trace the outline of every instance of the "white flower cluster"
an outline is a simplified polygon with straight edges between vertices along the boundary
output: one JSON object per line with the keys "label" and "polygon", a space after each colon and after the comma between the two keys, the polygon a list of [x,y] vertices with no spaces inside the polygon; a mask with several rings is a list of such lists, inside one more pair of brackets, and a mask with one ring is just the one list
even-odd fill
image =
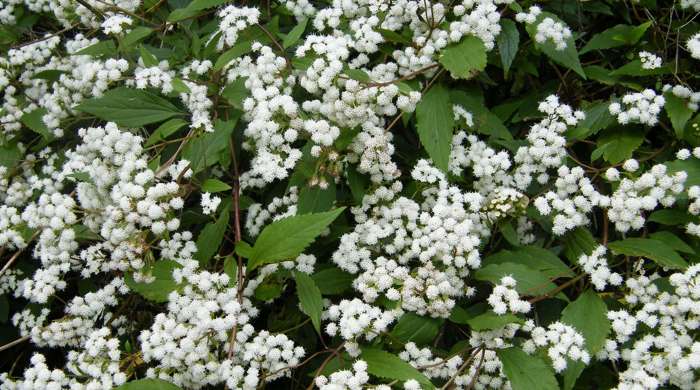
{"label": "white flower cluster", "polygon": [[696,34],[690,37],[686,43],[686,46],[692,57],[696,59],[700,59],[700,33],[696,33]]}
{"label": "white flower cluster", "polygon": [[127,378],[126,374],[120,370],[120,359],[119,340],[115,338],[109,338],[111,332],[106,328],[100,328],[89,334],[83,348],[79,351],[70,351],[67,357],[66,372],[58,369],[50,370],[46,364],[46,358],[40,354],[33,355],[30,362],[32,366],[24,371],[22,380],[12,380],[5,374],[0,374],[0,390],[42,390],[46,389],[107,390],[125,383]]}
{"label": "white flower cluster", "polygon": [[110,35],[120,35],[128,33],[130,31],[128,28],[134,21],[128,16],[123,15],[119,14],[114,15],[110,16],[104,20],[101,26],[104,33]]}
{"label": "white flower cluster", "polygon": [[466,287],[462,278],[469,274],[469,268],[477,268],[480,264],[478,246],[482,237],[488,235],[480,210],[482,205],[483,197],[475,193],[463,193],[459,188],[448,185],[443,173],[421,159],[412,172],[413,179],[425,183],[426,189],[421,193],[424,199],[422,203],[403,197],[395,197],[401,189],[401,182],[395,182],[392,188],[380,187],[374,193],[364,197],[362,205],[352,210],[358,223],[353,232],[343,235],[339,247],[333,255],[333,261],[346,271],[359,274],[353,283],[354,288],[362,293],[365,301],[371,303],[383,293],[389,300],[400,301],[403,309],[437,317],[448,317],[455,303],[455,298],[471,294],[472,289]]}
{"label": "white flower cluster", "polygon": [[601,245],[594,249],[590,255],[583,254],[579,257],[578,262],[584,272],[590,276],[591,282],[597,290],[604,290],[607,285],[617,286],[622,284],[623,280],[621,275],[610,270],[605,256],[607,249],[606,247]]}
{"label": "white flower cluster", "polygon": [[217,196],[211,196],[211,193],[206,192],[202,194],[201,202],[202,212],[207,215],[211,214],[215,212],[219,206],[221,202],[221,198]]}
{"label": "white flower cluster", "polygon": [[[692,336],[700,325],[700,265],[693,265],[684,272],[672,274],[668,279],[671,287],[670,291],[662,291],[654,282],[660,276],[654,275],[627,279],[626,284],[630,292],[624,299],[631,305],[629,310],[608,311],[608,316],[611,321],[614,338],[607,341],[605,349],[599,353],[599,357],[614,360],[622,359],[626,364],[626,369],[620,372],[618,390],[635,389],[656,389],[665,385],[671,385],[688,390],[697,388],[699,378],[697,374],[700,367],[700,343]],[[643,330],[641,324],[645,325]]]}
{"label": "white flower cluster", "polygon": [[547,347],[547,355],[551,359],[553,367],[556,372],[563,372],[567,367],[567,360],[578,361],[588,364],[590,360],[590,356],[586,350],[583,336],[570,326],[560,322],[556,322],[549,325],[546,329],[542,327],[536,327],[531,330],[531,338],[525,341],[522,347],[524,351],[531,354],[535,352],[538,347],[542,348]]}
{"label": "white flower cluster", "polygon": [[357,352],[357,344],[361,338],[367,341],[371,341],[385,331],[390,324],[396,319],[397,313],[390,311],[385,311],[379,308],[367,304],[356,298],[352,300],[343,300],[339,304],[331,306],[323,312],[322,319],[329,321],[325,329],[326,333],[332,336],[339,336],[346,341],[346,348],[350,353]]}
{"label": "white flower cluster", "polygon": [[687,87],[683,85],[675,85],[665,84],[662,89],[664,93],[665,92],[670,91],[673,95],[682,99],[688,100],[688,108],[694,111],[698,111],[700,104],[700,92],[696,92]]}
{"label": "white flower cluster", "polygon": [[352,366],[352,370],[340,370],[333,373],[328,377],[321,375],[315,378],[315,385],[321,390],[361,390],[365,388],[365,384],[370,380],[369,375],[367,372],[367,363],[362,360],[356,360]]}
{"label": "white flower cluster", "polygon": [[645,91],[625,94],[622,98],[620,102],[614,102],[609,105],[609,112],[616,117],[618,122],[624,125],[632,122],[636,122],[652,126],[658,123],[658,116],[665,103],[665,99],[662,95],[657,95],[653,89],[645,89]]}
{"label": "white flower cluster", "polygon": [[219,360],[212,360],[212,351],[223,348],[227,351],[231,330],[238,328],[236,346],[250,338],[254,330],[248,323],[251,318],[257,315],[257,311],[246,297],[240,304],[237,298],[237,289],[229,286],[229,275],[195,271],[196,264],[183,267],[172,272],[176,282],[185,283],[182,292],[172,291],[168,298],[168,312],[157,314],[150,329],[142,331],[139,337],[143,359],[147,362],[154,362],[157,366],[149,368],[148,375],[166,379],[178,385],[197,388],[222,382],[221,371],[222,367]]}
{"label": "white flower cluster", "polygon": [[519,295],[515,289],[517,282],[512,276],[505,276],[501,278],[500,283],[495,285],[491,293],[487,299],[488,303],[496,314],[501,315],[505,314],[509,311],[513,313],[528,313],[531,309],[531,304],[527,301],[520,299]]}
{"label": "white flower cluster", "polygon": [[583,226],[589,223],[588,215],[594,207],[608,207],[610,203],[610,198],[599,193],[594,187],[582,168],[578,167],[570,168],[562,165],[558,170],[558,177],[555,183],[556,191],[550,191],[535,199],[534,205],[542,216],[554,214],[552,232],[556,235],[561,235],[579,226]]}
{"label": "white flower cluster", "polygon": [[446,379],[451,377],[459,368],[463,363],[462,357],[458,355],[453,356],[448,359],[443,359],[439,357],[434,357],[430,349],[426,347],[421,349],[413,342],[409,342],[405,344],[404,349],[399,355],[399,357],[421,371],[425,375],[429,378],[439,378]]}
{"label": "white flower cluster", "polygon": [[[616,190],[610,197],[610,207],[607,212],[610,222],[614,223],[617,231],[624,232],[641,229],[644,225],[645,219],[642,212],[654,210],[660,204],[668,208],[675,203],[677,197],[683,190],[687,175],[686,171],[679,171],[669,176],[667,166],[662,164],[656,164],[648,171],[635,178],[624,178],[620,180]],[[619,170],[610,167],[605,174],[609,181],[618,181],[620,177]],[[628,171],[633,172],[640,168],[636,160],[629,160],[624,163],[623,168]]]}
{"label": "white flower cluster", "polygon": [[[550,17],[543,17],[536,26],[535,39],[537,43],[543,44],[548,40],[552,42],[556,50],[561,51],[567,48],[567,41],[572,35],[571,31],[566,25],[561,22],[559,22]],[[538,6],[531,6],[527,12],[521,12],[516,14],[516,21],[530,25],[536,23],[542,11]]]}
{"label": "white flower cluster", "polygon": [[251,236],[256,237],[260,232],[263,226],[273,220],[275,220],[296,214],[297,203],[298,199],[297,187],[291,187],[284,196],[274,198],[269,201],[265,209],[261,203],[255,203],[249,206],[245,224],[246,229]]}
{"label": "white flower cluster", "polygon": [[538,110],[547,116],[539,122],[532,126],[527,136],[528,146],[519,147],[514,157],[514,161],[517,165],[513,177],[516,187],[522,190],[526,189],[532,182],[533,176],[537,174],[536,181],[543,185],[549,181],[548,169],[561,167],[563,159],[567,154],[565,146],[567,140],[562,136],[569,126],[574,126],[586,117],[582,111],[574,110],[568,105],[561,103],[556,95],[551,95],[539,104]]}
{"label": "white flower cluster", "polygon": [[536,22],[538,17],[542,11],[540,7],[535,5],[530,7],[527,12],[520,12],[516,14],[516,21],[527,24],[532,24]]}
{"label": "white flower cluster", "polygon": [[662,59],[655,54],[650,52],[644,51],[639,51],[638,55],[642,64],[643,69],[651,70],[659,68],[662,66]]}
{"label": "white flower cluster", "polygon": [[680,0],[680,7],[686,9],[691,8],[696,12],[700,11],[700,1],[696,0]]}
{"label": "white flower cluster", "polygon": [[257,8],[243,7],[238,7],[234,5],[229,5],[220,10],[218,14],[220,20],[219,29],[221,32],[221,37],[217,43],[217,48],[221,51],[225,46],[232,47],[237,41],[239,32],[250,26],[257,24],[260,16],[260,12]]}
{"label": "white flower cluster", "polygon": [[567,48],[567,41],[572,35],[570,29],[561,22],[556,21],[549,17],[545,17],[537,26],[535,39],[538,43],[542,44],[549,40],[554,44],[556,50],[561,51]]}

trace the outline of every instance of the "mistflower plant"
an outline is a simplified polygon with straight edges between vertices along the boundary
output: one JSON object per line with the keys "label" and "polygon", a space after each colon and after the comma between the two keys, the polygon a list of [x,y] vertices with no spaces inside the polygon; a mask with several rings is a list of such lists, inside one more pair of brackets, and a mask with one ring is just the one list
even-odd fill
{"label": "mistflower plant", "polygon": [[700,0],[548,0],[273,0],[0,0],[0,390],[150,390],[233,389],[414,390],[700,389],[700,86],[696,73],[700,58]]}

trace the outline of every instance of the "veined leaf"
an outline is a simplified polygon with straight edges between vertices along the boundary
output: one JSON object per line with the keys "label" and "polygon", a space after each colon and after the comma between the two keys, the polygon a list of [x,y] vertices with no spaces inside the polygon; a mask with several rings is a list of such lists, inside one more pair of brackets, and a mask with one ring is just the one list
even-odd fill
{"label": "veined leaf", "polygon": [[139,380],[131,381],[124,384],[115,388],[115,390],[179,390],[181,388],[169,382],[159,379],[141,379]]}
{"label": "veined leaf", "polygon": [[622,255],[643,257],[654,261],[658,264],[663,267],[674,269],[684,269],[688,267],[687,263],[674,249],[664,242],[659,240],[644,238],[628,238],[623,240],[608,243],[608,246],[614,253]]}
{"label": "veined leaf", "polygon": [[368,366],[368,373],[378,377],[398,380],[403,381],[414,379],[418,381],[424,390],[435,389],[430,380],[409,364],[401,359],[397,356],[383,350],[371,348],[363,348],[360,358],[366,362]]}
{"label": "veined leaf", "polygon": [[522,264],[506,262],[498,264],[491,264],[481,268],[476,271],[475,276],[476,280],[489,281],[497,285],[503,276],[512,276],[517,282],[516,289],[519,294],[533,296],[548,293],[556,288],[555,284],[551,282],[549,278],[541,272]]}
{"label": "veined leaf", "polygon": [[467,35],[458,43],[447,47],[441,50],[439,61],[451,74],[453,78],[469,79],[485,69],[487,63],[486,50],[482,40],[472,35]]}
{"label": "veined leaf", "polygon": [[218,250],[228,226],[229,216],[230,212],[228,207],[224,207],[215,222],[207,224],[199,235],[196,242],[197,250],[194,257],[202,264],[206,264]]}
{"label": "veined leaf", "polygon": [[501,360],[503,372],[509,380],[513,390],[530,390],[534,389],[543,390],[558,390],[559,386],[550,366],[536,356],[529,355],[519,348],[515,347],[511,347],[506,349],[500,349],[496,351],[498,358]]}
{"label": "veined leaf", "polygon": [[111,121],[126,127],[137,127],[161,121],[184,114],[167,100],[143,90],[121,87],[105,92],[104,96],[85,100],[75,108],[79,111],[89,113],[107,121]]}
{"label": "veined leaf", "polygon": [[356,278],[351,274],[346,272],[336,267],[330,267],[317,272],[312,277],[323,295],[336,295],[341,294],[350,289],[352,285],[352,281]]}
{"label": "veined leaf", "polygon": [[686,123],[690,120],[694,112],[688,106],[687,101],[676,96],[670,91],[664,94],[665,101],[664,108],[672,124],[674,130],[678,138],[683,138]]}
{"label": "veined leaf", "polygon": [[172,277],[173,270],[182,266],[178,263],[171,260],[158,260],[145,271],[146,274],[149,274],[156,279],[150,283],[136,282],[133,278],[132,272],[125,275],[125,282],[130,289],[148,299],[155,302],[162,303],[168,301],[168,295],[173,291],[177,289],[178,285]]}
{"label": "veined leaf", "polygon": [[[561,321],[572,326],[584,337],[586,348],[590,355],[594,355],[603,347],[608,334],[611,328],[611,324],[607,317],[607,308],[603,300],[592,290],[589,290],[579,296],[579,298],[572,302],[563,310]],[[578,378],[586,365],[579,361],[574,362],[570,361],[564,375],[564,390],[571,390]]]}
{"label": "veined leaf", "polygon": [[593,50],[602,50],[627,45],[632,45],[636,44],[646,31],[651,24],[650,20],[638,26],[625,25],[619,24],[593,36],[581,50],[579,54],[583,54]]}
{"label": "veined leaf", "polygon": [[304,32],[308,23],[308,18],[304,18],[302,21],[298,22],[296,26],[286,35],[282,43],[283,48],[288,48],[294,45],[300,39]]}
{"label": "veined leaf", "polygon": [[321,313],[323,310],[323,303],[321,293],[319,289],[312,278],[308,275],[299,271],[295,271],[294,276],[296,283],[298,300],[299,299],[302,311],[310,317],[316,330],[320,335],[321,331],[320,327],[321,321]]}
{"label": "veined leaf", "polygon": [[310,244],[346,209],[342,207],[331,211],[321,213],[298,215],[284,218],[273,222],[265,227],[257,238],[248,262],[248,269],[251,270],[263,264],[272,263],[295,258]]}
{"label": "veined leaf", "polygon": [[421,99],[416,108],[417,126],[418,135],[422,144],[436,167],[444,172],[447,172],[448,167],[453,131],[454,120],[452,106],[447,88],[441,84],[437,84],[432,87],[428,91]]}
{"label": "veined leaf", "polygon": [[497,44],[501,61],[506,76],[516,56],[518,49],[520,38],[516,23],[509,19],[500,19],[501,31],[497,38]]}
{"label": "veined leaf", "polygon": [[200,191],[213,193],[217,192],[221,192],[231,190],[231,186],[217,179],[208,179],[203,182]]}
{"label": "veined leaf", "polygon": [[444,320],[428,317],[418,315],[414,313],[408,312],[403,315],[391,331],[391,335],[395,338],[404,343],[412,341],[419,345],[423,345],[431,342],[437,335]]}

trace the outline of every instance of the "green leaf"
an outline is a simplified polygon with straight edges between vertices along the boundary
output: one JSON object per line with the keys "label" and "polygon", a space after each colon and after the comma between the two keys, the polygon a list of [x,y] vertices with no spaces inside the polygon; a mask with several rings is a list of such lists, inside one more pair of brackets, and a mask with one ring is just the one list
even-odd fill
{"label": "green leaf", "polygon": [[47,140],[50,140],[54,138],[53,134],[49,130],[42,118],[48,111],[44,108],[39,108],[24,114],[20,119],[21,123]]}
{"label": "green leaf", "polygon": [[180,21],[196,15],[198,11],[216,7],[231,0],[194,0],[189,3],[186,8],[178,8],[171,12],[167,19],[167,21],[172,23]]}
{"label": "green leaf", "polygon": [[252,49],[252,42],[248,41],[243,41],[237,43],[231,48],[221,54],[215,63],[213,69],[214,71],[218,71],[222,69],[233,60],[251,51]]}
{"label": "green leaf", "polygon": [[94,57],[109,57],[113,56],[117,54],[117,50],[116,46],[112,40],[102,40],[92,45],[87,47],[80,50],[72,55],[88,55]]}
{"label": "green leaf", "polygon": [[566,308],[562,311],[562,322],[566,323],[574,327],[584,336],[586,348],[592,355],[597,353],[604,345],[606,339],[611,327],[610,322],[607,317],[607,307],[604,301],[593,290],[587,290],[574,301],[568,304]]}
{"label": "green leaf", "polygon": [[14,168],[23,158],[24,154],[21,152],[16,140],[5,143],[0,145],[0,166],[10,169]]}
{"label": "green leaf", "polygon": [[369,83],[372,81],[369,75],[363,70],[346,67],[343,71],[349,78],[359,81],[363,83]]}
{"label": "green leaf", "polygon": [[124,384],[115,388],[115,390],[179,390],[181,388],[169,382],[159,379],[141,379],[139,380],[131,381]]}
{"label": "green leaf", "polygon": [[295,258],[310,244],[346,209],[342,207],[331,211],[320,213],[291,216],[273,222],[265,227],[255,242],[248,264],[248,269],[252,270],[262,264],[272,263]]}
{"label": "green leaf", "polygon": [[536,356],[529,355],[519,348],[515,347],[511,347],[506,349],[500,349],[496,350],[497,355],[501,362],[503,372],[510,382],[512,390],[531,390],[535,389],[542,390],[558,390],[559,386],[550,366]]}
{"label": "green leaf", "polygon": [[344,271],[336,267],[332,267],[321,270],[315,273],[312,277],[323,296],[324,295],[337,295],[342,294],[351,288],[355,277],[351,274]]}
{"label": "green leaf", "polygon": [[547,293],[555,289],[556,285],[550,281],[548,277],[541,272],[522,264],[505,262],[498,264],[491,264],[481,268],[475,272],[475,276],[476,280],[489,281],[497,285],[503,276],[512,276],[517,282],[516,289],[519,294],[533,296]]}
{"label": "green leaf", "polygon": [[664,65],[660,67],[653,69],[646,69],[642,67],[641,59],[636,59],[609,73],[612,76],[637,76],[641,77],[671,73],[671,69],[668,65]]}
{"label": "green leaf", "polygon": [[447,173],[452,140],[454,121],[452,106],[447,88],[441,84],[437,84],[432,87],[428,91],[421,99],[417,105],[416,110],[417,123],[416,127],[421,142],[436,167]]}
{"label": "green leaf", "polygon": [[41,79],[46,80],[50,83],[54,82],[60,79],[60,76],[69,72],[55,69],[48,69],[43,71],[38,72],[32,76],[32,79]]}
{"label": "green leaf", "polygon": [[141,58],[145,66],[148,67],[158,66],[159,63],[157,58],[151,53],[148,50],[145,46],[141,45],[139,49]]}
{"label": "green leaf", "polygon": [[252,254],[253,247],[251,245],[244,241],[238,241],[240,242],[236,243],[235,250],[236,254],[244,258],[250,258]]}
{"label": "green leaf", "polygon": [[634,151],[644,142],[644,133],[641,128],[628,126],[622,127],[617,126],[603,132],[598,139],[598,147],[591,155],[591,159],[595,160],[602,155],[604,160],[612,164],[616,164],[632,157]]}
{"label": "green leaf", "polygon": [[571,263],[577,264],[580,256],[584,254],[588,255],[592,253],[599,245],[588,229],[581,227],[579,227],[567,233],[564,237],[564,254]]}
{"label": "green leaf", "polygon": [[347,178],[348,187],[349,187],[353,198],[357,204],[360,204],[366,192],[366,190],[369,186],[369,179],[365,176],[357,172],[356,168],[352,167],[348,167],[345,171]]}
{"label": "green leaf", "polygon": [[304,18],[302,21],[298,22],[296,26],[286,35],[282,43],[283,48],[286,49],[292,46],[299,41],[305,30],[307,26],[308,22],[308,18]]}
{"label": "green leaf", "polygon": [[129,272],[125,274],[125,282],[130,289],[149,300],[159,303],[163,303],[168,301],[168,295],[177,289],[178,285],[173,278],[172,273],[174,269],[182,267],[179,263],[171,260],[158,260],[151,265],[144,273],[155,278],[154,282],[146,283],[136,282],[133,278],[133,274]]}
{"label": "green leaf", "polygon": [[595,134],[611,125],[615,122],[615,118],[610,113],[608,108],[610,103],[607,101],[603,101],[592,104],[585,111],[585,119],[580,122],[577,127],[571,130],[567,134],[567,138],[585,139],[590,136]]}
{"label": "green leaf", "polygon": [[501,32],[497,37],[497,44],[502,65],[504,70],[504,74],[507,74],[517,54],[520,37],[516,24],[511,19],[501,19],[500,22],[501,28]]}
{"label": "green leaf", "polygon": [[319,289],[316,285],[313,278],[306,274],[295,270],[294,275],[297,288],[297,295],[301,306],[301,310],[310,317],[316,330],[320,335],[321,314],[323,310],[323,305],[321,293]]}
{"label": "green leaf", "polygon": [[521,246],[520,239],[519,235],[513,226],[510,220],[502,220],[498,225],[499,230],[507,242],[513,246],[517,247]]}
{"label": "green leaf", "polygon": [[513,138],[510,132],[499,117],[490,111],[485,105],[482,97],[460,90],[450,90],[450,96],[452,103],[461,106],[467,111],[471,113],[474,124],[473,128],[478,132],[504,140],[512,140]]}
{"label": "green leaf", "polygon": [[479,315],[466,319],[466,322],[473,331],[480,331],[498,329],[512,323],[516,323],[520,324],[524,323],[524,320],[512,314],[508,313],[500,316],[492,311],[488,311]]}
{"label": "green leaf", "polygon": [[600,33],[594,35],[582,49],[579,54],[583,54],[593,50],[602,50],[622,46],[636,44],[646,31],[651,24],[651,22],[646,22],[638,26],[624,25],[621,24],[607,29]]}
{"label": "green leaf", "polygon": [[659,224],[672,226],[679,225],[684,225],[688,223],[697,221],[697,217],[694,216],[683,210],[673,209],[661,209],[655,211],[651,213],[647,219],[649,221],[659,223]]}
{"label": "green leaf", "polygon": [[217,220],[213,223],[210,223],[205,226],[200,233],[196,241],[197,251],[194,256],[202,265],[206,264],[218,250],[228,226],[229,216],[230,212],[228,207],[225,207],[220,213]]}
{"label": "green leaf", "polygon": [[[574,301],[569,304],[562,312],[561,321],[572,326],[584,337],[586,349],[592,357],[603,347],[608,334],[611,328],[611,324],[607,317],[607,308],[604,302],[596,293],[591,290],[587,290]],[[569,361],[568,367],[564,373],[564,390],[571,390],[578,378],[586,365],[579,361],[573,362]]]}
{"label": "green leaf", "polygon": [[232,188],[231,186],[217,179],[206,179],[203,184],[202,182],[201,191],[204,192],[214,193],[231,190]]}
{"label": "green leaf", "polygon": [[182,157],[190,162],[192,171],[197,173],[219,161],[218,157],[220,153],[229,148],[229,139],[233,131],[238,118],[233,118],[228,121],[217,120],[214,124],[214,132],[205,132],[201,134],[196,138],[190,140],[187,145],[183,148]]}
{"label": "green leaf", "polygon": [[695,254],[695,252],[692,247],[691,247],[675,234],[669,231],[656,231],[658,232],[650,233],[649,237],[656,240],[661,241],[665,243],[673,249],[679,252],[690,254]]}
{"label": "green leaf", "polygon": [[652,260],[663,267],[674,269],[684,269],[689,266],[684,259],[670,246],[664,242],[659,240],[643,238],[628,238],[623,240],[608,243],[608,248],[612,250],[615,254],[622,255],[644,257]]}
{"label": "green leaf", "polygon": [[163,123],[150,135],[145,144],[145,146],[151,146],[159,142],[164,141],[168,137],[176,132],[180,129],[188,124],[185,120],[178,118],[173,118]]}
{"label": "green leaf", "polygon": [[439,61],[451,74],[453,78],[462,79],[469,79],[485,69],[487,62],[486,49],[482,40],[472,35],[466,35],[459,43],[448,46],[440,51]]}
{"label": "green leaf", "polygon": [[120,87],[106,92],[103,96],[85,100],[77,106],[76,110],[88,113],[107,121],[112,121],[120,125],[128,127],[139,127],[147,124],[159,122],[170,118],[174,116],[183,115],[172,103],[158,96],[142,90]]}
{"label": "green leaf", "polygon": [[223,267],[225,272],[229,277],[229,287],[236,285],[237,283],[238,266],[237,261],[233,256],[227,256],[224,261]]}
{"label": "green leaf", "polygon": [[686,188],[695,185],[700,185],[700,159],[692,158],[684,160],[679,160],[669,161],[664,164],[668,167],[669,174],[675,173],[679,171],[683,171],[687,173],[687,179],[685,183],[684,182]]}
{"label": "green leaf", "polygon": [[482,262],[482,267],[492,264],[513,263],[517,263],[525,265],[541,272],[549,278],[553,279],[563,277],[573,277],[574,273],[570,269],[559,257],[549,250],[535,246],[526,246],[511,250],[502,250],[485,258]]}
{"label": "green leaf", "polygon": [[424,345],[430,343],[437,335],[444,320],[428,317],[420,316],[414,313],[408,312],[402,316],[394,327],[391,332],[392,337],[404,343],[412,341],[419,345]]}
{"label": "green leaf", "polygon": [[123,50],[124,48],[129,49],[135,47],[136,43],[149,36],[154,30],[150,28],[143,26],[138,26],[125,35],[121,42],[120,46]]}
{"label": "green leaf", "polygon": [[[583,78],[586,79],[586,75],[581,65],[573,36],[566,39],[566,48],[563,50],[557,50],[554,44],[549,39],[543,43],[537,43],[535,40],[535,48],[542,52],[555,62],[572,70],[578,74]],[[567,24],[553,14],[548,12],[542,12],[537,18],[536,22],[525,26],[528,33],[534,42],[535,39],[537,27],[542,20],[548,17],[565,25]]]}
{"label": "green leaf", "polygon": [[678,138],[683,138],[686,123],[689,121],[693,114],[693,111],[688,106],[686,100],[678,97],[669,91],[664,94],[665,101],[664,108],[672,124],[674,130]]}
{"label": "green leaf", "polygon": [[335,202],[336,196],[336,188],[334,180],[327,183],[326,189],[317,185],[313,186],[309,185],[304,186],[299,193],[297,205],[297,214],[305,214],[330,210]]}
{"label": "green leaf", "polygon": [[368,373],[381,378],[386,378],[394,380],[406,381],[412,379],[418,380],[424,390],[434,389],[434,386],[427,377],[422,374],[415,368],[395,355],[379,349],[369,348],[363,348],[360,358],[366,362],[368,366]]}
{"label": "green leaf", "polygon": [[239,77],[229,84],[222,90],[221,95],[233,106],[239,109],[243,109],[243,104],[244,100],[250,96],[250,91],[245,87],[246,78],[242,77]]}
{"label": "green leaf", "polygon": [[254,291],[254,297],[261,301],[270,301],[276,299],[280,297],[283,291],[283,285],[279,282],[275,280],[269,280],[272,278],[268,278],[256,287]]}

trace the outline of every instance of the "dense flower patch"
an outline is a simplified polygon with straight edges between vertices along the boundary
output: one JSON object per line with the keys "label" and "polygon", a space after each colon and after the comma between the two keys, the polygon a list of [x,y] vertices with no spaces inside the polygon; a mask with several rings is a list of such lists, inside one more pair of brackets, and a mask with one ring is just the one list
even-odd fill
{"label": "dense flower patch", "polygon": [[0,389],[348,389],[699,389],[700,385],[700,89],[696,71],[700,57],[700,2],[661,0],[520,1],[510,0],[306,0],[256,1],[196,0],[2,0],[0,8]]}

